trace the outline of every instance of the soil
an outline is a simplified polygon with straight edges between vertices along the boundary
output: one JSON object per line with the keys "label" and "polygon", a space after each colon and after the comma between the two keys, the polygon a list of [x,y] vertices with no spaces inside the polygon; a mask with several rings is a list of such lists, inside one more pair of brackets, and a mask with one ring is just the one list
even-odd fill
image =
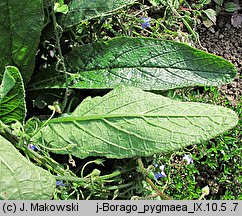
{"label": "soil", "polygon": [[[232,83],[224,85],[220,87],[221,99],[225,97],[229,100],[232,107],[236,108],[242,101],[242,27],[237,28],[232,26],[231,21],[231,14],[225,13],[217,17],[217,25],[209,29],[203,26],[198,26],[197,32],[199,33],[201,45],[205,48],[207,52],[220,56],[228,60],[234,64],[238,71],[238,73],[236,77]],[[215,172],[208,167],[203,166],[199,176],[197,177],[197,181],[203,182],[208,184],[211,190],[211,194],[219,196],[225,193],[226,189],[225,185],[223,183],[219,183],[215,176],[218,176],[220,171],[218,168]],[[235,182],[234,188],[238,188],[239,183]],[[234,193],[237,193],[236,189]],[[223,165],[220,166],[222,169]],[[200,49],[202,47],[197,47]],[[233,181],[233,179],[230,180]]]}
{"label": "soil", "polygon": [[231,25],[231,14],[221,14],[217,19],[217,25],[209,29],[203,26],[199,26],[197,30],[200,36],[200,41],[203,47],[206,48],[209,53],[212,53],[222,57],[228,60],[234,64],[238,70],[238,73],[234,81],[230,84],[224,85],[220,88],[221,95],[224,95],[230,101],[232,106],[236,107],[241,102],[242,98],[242,39],[242,27],[236,28]]}

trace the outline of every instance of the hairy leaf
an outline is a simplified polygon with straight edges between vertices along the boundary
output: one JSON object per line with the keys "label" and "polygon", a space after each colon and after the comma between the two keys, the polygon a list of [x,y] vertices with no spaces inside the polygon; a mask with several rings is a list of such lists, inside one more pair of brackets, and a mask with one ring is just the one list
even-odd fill
{"label": "hairy leaf", "polygon": [[0,186],[0,199],[3,200],[19,200],[17,199],[27,200],[51,199],[55,188],[55,180],[53,176],[49,173],[41,168],[34,165],[30,162],[17,151],[12,145],[12,144],[2,137],[0,135]]}
{"label": "hairy leaf", "polygon": [[70,27],[79,23],[83,20],[87,20],[98,17],[104,16],[113,11],[119,9],[135,2],[137,0],[104,0],[106,1],[100,0],[81,0],[83,1],[77,0],[73,0],[68,4],[69,11],[66,16],[62,18],[61,22],[64,27]]}
{"label": "hairy leaf", "polygon": [[71,154],[80,158],[84,158],[90,156],[104,156],[110,158],[124,158],[140,156],[147,156],[159,153],[165,153],[176,150],[194,143],[198,143],[211,138],[231,128],[237,124],[238,118],[235,112],[227,108],[211,105],[188,102],[182,102],[169,99],[162,96],[140,90],[134,87],[120,87],[112,91],[103,97],[87,98],[80,104],[72,114],[50,120],[44,128],[33,137],[33,141],[49,147],[54,153]]}
{"label": "hairy leaf", "polygon": [[24,79],[27,83],[29,81],[33,71],[35,63],[35,57],[44,20],[43,5],[43,0],[34,0],[36,1],[28,0],[21,1],[7,0],[0,0],[0,6],[1,10],[0,17],[1,22],[0,25],[0,51],[1,55],[0,62],[0,75],[4,70],[5,66],[9,65],[13,65],[17,66],[20,70]]}
{"label": "hairy leaf", "polygon": [[3,123],[8,124],[12,123],[16,121],[19,121],[23,123],[26,114],[25,93],[24,87],[21,75],[19,71],[16,67],[12,66],[6,66],[2,81],[0,87],[0,119]]}
{"label": "hairy leaf", "polygon": [[[122,85],[129,85],[141,88],[145,90],[163,90],[198,85],[220,85],[231,81],[236,76],[236,69],[231,63],[217,56],[198,50],[187,45],[171,41],[147,38],[116,38],[106,42],[99,42],[82,46],[75,49],[65,57],[68,72],[70,73],[68,80],[71,88],[85,88],[96,89],[113,88]],[[65,81],[63,73],[56,73],[54,65],[44,72],[40,72],[38,76],[33,79],[31,84],[33,89],[50,88],[65,88]],[[54,75],[55,79],[52,78]]]}

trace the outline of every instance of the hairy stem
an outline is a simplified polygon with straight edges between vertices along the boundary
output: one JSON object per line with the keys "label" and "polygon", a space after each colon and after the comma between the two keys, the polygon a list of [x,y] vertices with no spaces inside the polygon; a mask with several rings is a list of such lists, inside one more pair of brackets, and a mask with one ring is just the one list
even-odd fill
{"label": "hairy stem", "polygon": [[141,158],[137,158],[139,159],[137,161],[140,168],[143,173],[145,173],[146,177],[146,180],[149,184],[156,192],[162,199],[166,200],[170,200],[172,199],[165,194],[166,193],[161,192],[153,182],[148,176],[147,170],[145,169]]}
{"label": "hairy stem", "polygon": [[[52,12],[51,12],[53,20],[54,31],[55,35],[56,44],[59,56],[59,60],[57,64],[57,70],[64,73],[65,81],[65,93],[64,98],[61,109],[62,111],[63,112],[67,104],[68,96],[68,85],[69,87],[68,81],[67,68],[66,70],[65,61],[62,52],[60,43],[60,39],[62,35],[62,31],[63,31],[61,26],[57,24],[56,16],[54,10],[55,0],[51,0],[51,8]],[[62,70],[60,70],[58,69],[58,65],[60,65],[62,66]]]}
{"label": "hairy stem", "polygon": [[[87,177],[82,178],[71,176],[55,176],[56,181],[57,180],[61,180],[73,182],[76,182],[80,184],[80,186],[86,186],[85,182],[86,183],[91,181],[96,182],[94,181],[98,182],[110,179],[115,177],[121,174],[121,173],[122,172],[117,170],[112,173],[107,175],[99,176],[94,176],[96,177],[91,180],[91,177],[85,178]],[[124,184],[127,186],[131,185],[131,183],[127,183],[129,184]],[[114,189],[114,187],[110,187],[112,188],[113,191]],[[121,187],[122,189],[122,186]]]}
{"label": "hairy stem", "polygon": [[1,120],[0,123],[0,135],[4,137],[6,139],[13,144],[17,144],[19,142],[19,138],[17,136],[13,135],[12,131],[11,131],[7,125],[5,125]]}

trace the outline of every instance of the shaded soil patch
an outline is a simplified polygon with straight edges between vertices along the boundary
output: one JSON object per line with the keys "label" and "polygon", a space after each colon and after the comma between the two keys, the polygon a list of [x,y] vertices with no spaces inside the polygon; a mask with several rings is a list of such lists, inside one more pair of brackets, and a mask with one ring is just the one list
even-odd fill
{"label": "shaded soil patch", "polygon": [[203,47],[206,48],[209,53],[212,53],[222,57],[230,61],[235,65],[238,70],[237,76],[233,82],[227,85],[223,85],[220,89],[221,95],[224,95],[231,102],[232,106],[236,107],[241,101],[242,93],[242,71],[241,73],[242,65],[242,27],[236,28],[231,25],[231,14],[225,14],[227,13],[219,15],[217,25],[210,29],[205,28],[207,27],[199,26],[198,31],[200,36],[200,40]]}

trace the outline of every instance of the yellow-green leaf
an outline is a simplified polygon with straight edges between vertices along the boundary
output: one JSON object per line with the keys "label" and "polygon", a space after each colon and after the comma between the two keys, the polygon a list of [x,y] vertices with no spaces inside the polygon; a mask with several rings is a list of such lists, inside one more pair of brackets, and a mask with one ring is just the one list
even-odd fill
{"label": "yellow-green leaf", "polygon": [[13,145],[1,136],[0,137],[0,200],[36,200],[43,199],[47,200],[51,199],[56,186],[56,182],[53,176],[48,172],[39,167],[36,166],[29,161],[18,152],[13,146]]}

